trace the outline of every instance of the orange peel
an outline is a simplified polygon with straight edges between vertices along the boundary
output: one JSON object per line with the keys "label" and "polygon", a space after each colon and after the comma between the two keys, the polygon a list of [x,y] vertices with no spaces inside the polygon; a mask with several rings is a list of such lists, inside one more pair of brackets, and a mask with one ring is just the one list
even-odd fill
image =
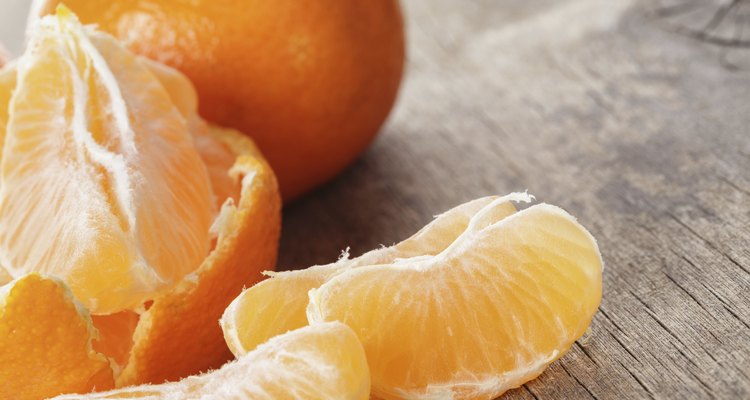
{"label": "orange peel", "polygon": [[95,389],[102,390],[110,389],[114,383],[112,370],[109,361],[104,355],[93,350],[91,341],[98,335],[88,313],[74,298],[69,289],[57,279],[43,277],[37,274],[30,274],[7,283],[0,288],[0,383],[0,398],[7,399],[28,400],[44,398],[67,392],[87,392]]}

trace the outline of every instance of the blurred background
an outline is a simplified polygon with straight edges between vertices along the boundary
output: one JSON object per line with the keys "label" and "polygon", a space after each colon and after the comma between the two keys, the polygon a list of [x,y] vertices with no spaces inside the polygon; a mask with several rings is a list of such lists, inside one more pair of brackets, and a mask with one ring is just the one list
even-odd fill
{"label": "blurred background", "polygon": [[14,54],[20,54],[23,42],[23,34],[30,4],[29,0],[1,0],[0,4],[2,7],[0,13],[0,40],[5,46],[7,50]]}

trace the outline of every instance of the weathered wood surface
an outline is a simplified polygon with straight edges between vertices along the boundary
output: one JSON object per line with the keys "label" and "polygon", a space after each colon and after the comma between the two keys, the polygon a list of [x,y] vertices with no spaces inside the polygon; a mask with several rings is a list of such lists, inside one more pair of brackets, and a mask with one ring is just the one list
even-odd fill
{"label": "weathered wood surface", "polygon": [[[598,239],[605,260],[604,297],[587,342],[579,341],[562,360],[552,365],[540,378],[506,395],[508,399],[750,398],[750,53],[741,39],[750,36],[750,6],[749,2],[572,0],[568,1],[412,0],[404,2],[410,40],[408,74],[397,108],[381,136],[359,162],[329,185],[286,208],[280,266],[297,267],[332,261],[349,245],[354,256],[376,246],[401,240],[429,221],[431,216],[474,197],[527,189],[541,200],[569,209]],[[735,3],[718,22],[710,22],[723,3]]]}

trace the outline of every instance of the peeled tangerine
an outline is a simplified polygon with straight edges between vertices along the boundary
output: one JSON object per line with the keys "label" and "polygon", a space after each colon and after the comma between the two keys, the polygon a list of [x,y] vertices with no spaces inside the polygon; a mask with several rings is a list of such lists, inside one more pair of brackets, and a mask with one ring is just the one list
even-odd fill
{"label": "peeled tangerine", "polygon": [[[252,142],[239,132],[205,124],[198,116],[196,95],[189,81],[176,71],[131,54],[108,35],[81,25],[72,13],[61,6],[56,15],[42,18],[31,29],[26,53],[0,71],[0,280],[18,279],[32,272],[61,279],[89,312],[95,329],[93,349],[107,357],[114,367],[108,372],[118,385],[172,380],[222,364],[230,355],[215,320],[243,286],[259,280],[261,270],[274,267],[280,226],[280,199],[274,175]],[[36,372],[19,370],[21,364],[1,363],[0,370],[17,370],[20,382],[37,382]],[[5,337],[0,337],[0,355],[10,346]],[[37,320],[46,330],[55,321]],[[34,398],[20,391],[13,398]],[[58,368],[60,383],[67,378]]]}
{"label": "peeled tangerine", "polygon": [[356,332],[365,349],[371,374],[373,397],[386,399],[421,398],[491,399],[538,376],[549,364],[563,355],[586,330],[601,300],[602,278],[602,261],[595,239],[565,211],[547,204],[538,204],[517,212],[512,202],[530,202],[531,196],[519,193],[497,198],[491,197],[472,201],[446,212],[410,238],[392,247],[375,250],[355,259],[344,259],[326,266],[316,266],[303,271],[281,272],[243,292],[228,308],[221,320],[228,344],[235,354],[241,354],[254,348],[271,336],[305,325],[337,320],[345,323]]}

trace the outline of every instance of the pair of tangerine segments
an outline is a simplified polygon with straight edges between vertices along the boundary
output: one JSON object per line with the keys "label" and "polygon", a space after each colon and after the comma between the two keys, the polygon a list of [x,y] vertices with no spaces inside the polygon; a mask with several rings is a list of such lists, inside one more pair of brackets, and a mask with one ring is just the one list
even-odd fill
{"label": "pair of tangerine segments", "polygon": [[507,196],[482,198],[459,206],[441,215],[413,236],[394,246],[375,250],[353,259],[299,271],[272,273],[270,278],[245,291],[229,306],[221,321],[227,342],[237,356],[279,334],[310,324],[340,321],[351,327],[363,343],[371,371],[373,396],[384,399],[419,398],[443,398],[490,399],[537,376],[552,362],[566,352],[575,340],[584,334],[601,300],[602,262],[595,239],[571,216],[555,206],[539,204],[517,212],[512,202],[528,202],[532,197],[517,192]]}

